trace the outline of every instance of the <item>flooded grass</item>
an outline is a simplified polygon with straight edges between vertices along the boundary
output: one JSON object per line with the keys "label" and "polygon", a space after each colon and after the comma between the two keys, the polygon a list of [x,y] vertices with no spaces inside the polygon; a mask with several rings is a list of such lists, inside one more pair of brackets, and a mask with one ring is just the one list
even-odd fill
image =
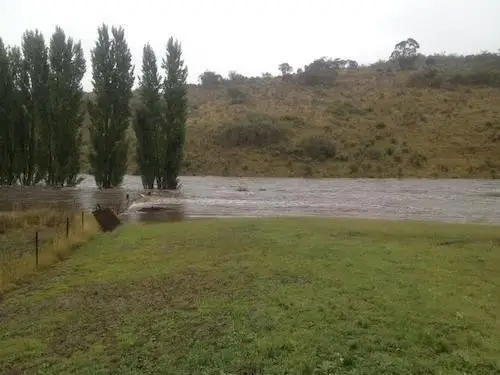
{"label": "flooded grass", "polygon": [[499,374],[500,322],[496,319],[500,306],[500,236],[496,227],[490,226],[359,220],[309,219],[220,219],[149,225],[126,225],[113,232],[92,240],[70,258],[5,294],[0,306],[0,368],[31,373],[138,374]]}
{"label": "flooded grass", "polygon": [[[14,286],[13,284],[36,272],[41,270],[54,263],[67,257],[70,251],[87,240],[98,231],[98,227],[92,215],[88,213],[78,214],[49,209],[34,209],[25,211],[0,212],[0,273],[0,293]],[[36,260],[36,242],[38,242],[38,266]],[[68,234],[66,226],[68,218],[69,220]]]}

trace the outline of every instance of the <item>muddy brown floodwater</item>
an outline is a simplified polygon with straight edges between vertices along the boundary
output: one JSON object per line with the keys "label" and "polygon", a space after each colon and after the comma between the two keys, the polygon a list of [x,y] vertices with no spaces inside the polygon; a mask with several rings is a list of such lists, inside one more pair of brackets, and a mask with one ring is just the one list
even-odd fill
{"label": "muddy brown floodwater", "polygon": [[[307,216],[306,215],[407,219],[500,224],[500,181],[490,180],[464,180],[458,179],[436,180],[410,179],[315,179],[267,178],[185,177],[181,178],[182,187],[179,193],[152,193],[151,197],[144,193],[139,176],[126,176],[121,188],[101,191],[96,188],[92,176],[84,175],[85,180],[75,188],[56,189],[43,187],[25,188],[0,187],[0,210],[22,209],[32,207],[53,207],[89,210],[99,204],[121,210],[127,207],[126,196],[135,201],[122,215],[124,220],[150,222],[180,220],[187,218],[218,217]],[[157,209],[151,210],[151,205]]]}

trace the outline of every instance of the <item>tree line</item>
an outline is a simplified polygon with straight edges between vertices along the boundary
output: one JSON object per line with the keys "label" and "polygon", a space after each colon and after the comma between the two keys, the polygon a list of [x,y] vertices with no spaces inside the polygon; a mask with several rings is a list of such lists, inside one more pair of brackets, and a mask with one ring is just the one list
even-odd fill
{"label": "tree line", "polygon": [[0,37],[0,185],[20,184],[27,186],[43,183],[49,186],[71,186],[78,183],[82,142],[82,127],[86,109],[90,119],[89,131],[91,146],[89,158],[96,185],[101,188],[119,187],[123,180],[129,148],[125,135],[131,119],[138,141],[136,150],[144,188],[174,189],[178,188],[178,176],[183,156],[187,110],[187,69],[182,58],[181,42],[169,38],[162,64],[163,76],[159,73],[155,52],[148,43],[143,48],[142,70],[139,80],[139,94],[143,102],[135,113],[131,113],[129,104],[135,79],[131,53],[122,27],[110,27],[103,23],[98,29],[97,41],[91,51],[92,80],[93,90],[90,99],[83,101],[82,80],[87,68],[81,43],[69,37],[57,26],[47,45],[43,34],[37,30],[28,30],[23,34],[21,46],[5,46]]}
{"label": "tree line", "polygon": [[[292,66],[287,62],[280,63],[278,67],[283,81],[290,81],[294,80],[298,83],[310,86],[334,86],[340,70],[359,70],[359,65],[357,61],[350,59],[320,57],[302,68],[298,68],[295,73]],[[414,66],[416,59],[418,55],[417,51],[420,46],[413,38],[409,38],[396,44],[389,60],[390,61],[399,65],[401,69],[408,69]],[[202,86],[207,88],[216,87],[225,81],[222,75],[212,71],[206,71],[198,77]],[[228,76],[228,81],[235,82],[244,82],[246,77],[231,70]],[[262,78],[270,78],[273,76],[269,73],[264,73]]]}
{"label": "tree line", "polygon": [[[420,44],[413,38],[407,38],[395,44],[392,52],[387,60],[381,60],[369,65],[360,65],[357,61],[350,59],[321,57],[302,67],[295,69],[286,61],[277,66],[282,80],[310,86],[324,86],[329,87],[334,86],[337,78],[342,71],[357,70],[361,67],[370,68],[379,72],[393,72],[399,70],[422,70],[426,73],[439,71],[451,74],[465,73],[472,76],[472,78],[487,71],[498,71],[500,67],[500,53],[493,53],[485,51],[478,54],[464,56],[440,54],[424,55],[419,52]],[[264,73],[259,77],[248,77],[231,70],[226,78],[216,72],[208,70],[199,75],[200,86],[210,89],[228,83],[254,83],[275,78],[271,73]]]}

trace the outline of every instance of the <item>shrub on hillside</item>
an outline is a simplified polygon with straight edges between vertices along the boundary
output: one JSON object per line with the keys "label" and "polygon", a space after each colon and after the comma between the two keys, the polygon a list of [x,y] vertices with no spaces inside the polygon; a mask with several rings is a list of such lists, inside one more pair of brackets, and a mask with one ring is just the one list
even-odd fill
{"label": "shrub on hillside", "polygon": [[338,75],[338,65],[333,59],[328,59],[324,58],[317,59],[305,67],[303,71],[300,73],[297,72],[299,82],[306,85],[313,86],[321,86],[330,87],[334,85],[337,79]]}
{"label": "shrub on hillside", "polygon": [[315,161],[324,161],[328,159],[336,157],[336,146],[334,142],[323,135],[314,135],[304,139],[297,145],[296,152],[299,155],[310,158]]}
{"label": "shrub on hillside", "polygon": [[304,119],[298,116],[288,114],[280,116],[280,122],[288,123],[292,126],[296,126],[298,127],[306,125]]}
{"label": "shrub on hillside", "polygon": [[410,156],[408,162],[413,166],[417,168],[422,168],[427,162],[427,157],[421,153],[419,152],[413,152]]}
{"label": "shrub on hillside", "polygon": [[335,101],[325,111],[336,116],[337,117],[341,117],[346,118],[352,115],[363,115],[369,112],[373,111],[373,109],[366,109],[361,107],[357,105],[351,101]]}
{"label": "shrub on hillside", "polygon": [[208,89],[217,87],[222,83],[223,79],[223,77],[219,74],[215,72],[211,71],[206,71],[198,77],[201,83],[201,86]]}
{"label": "shrub on hillside", "polygon": [[389,60],[388,61],[382,60],[378,60],[377,62],[373,63],[368,66],[371,69],[376,71],[380,73],[393,71],[397,66],[398,65],[394,62]]}
{"label": "shrub on hillside", "polygon": [[227,89],[227,93],[230,99],[232,105],[233,104],[242,104],[244,103],[246,98],[246,94],[240,89],[235,87],[228,87]]}
{"label": "shrub on hillside", "polygon": [[449,71],[454,70],[465,70],[486,71],[498,69],[500,65],[500,53],[482,52],[481,53],[466,56],[462,55],[453,55],[439,54],[429,55],[426,59],[431,59],[433,63],[432,65]]}
{"label": "shrub on hillside", "polygon": [[472,69],[477,70],[497,70],[500,66],[500,53],[493,53],[485,51],[477,54],[468,55],[464,57],[464,63]]}
{"label": "shrub on hillside", "polygon": [[249,78],[235,71],[230,71],[228,74],[228,81],[234,83],[245,83],[248,79]]}
{"label": "shrub on hillside", "polygon": [[500,128],[498,127],[489,130],[489,139],[493,142],[499,142],[500,140]]}
{"label": "shrub on hillside", "polygon": [[500,71],[471,71],[471,72],[455,74],[447,79],[447,83],[448,82],[453,85],[481,86],[500,87]]}
{"label": "shrub on hillside", "polygon": [[436,88],[441,88],[444,82],[443,76],[437,70],[433,69],[427,69],[415,72],[410,75],[407,81],[407,85],[410,87],[421,88],[427,87]]}
{"label": "shrub on hillside", "polygon": [[491,70],[489,71],[484,70],[480,71],[467,71],[451,74],[447,74],[434,69],[425,69],[411,74],[407,81],[407,86],[423,88],[421,87],[441,88],[446,85],[451,87],[459,85],[468,86],[477,86],[500,87],[500,71]]}
{"label": "shrub on hillside", "polygon": [[216,143],[223,147],[256,147],[261,148],[279,143],[286,140],[289,132],[288,127],[283,123],[269,116],[260,114],[249,114],[246,118],[236,123],[226,124],[219,128],[215,136]]}

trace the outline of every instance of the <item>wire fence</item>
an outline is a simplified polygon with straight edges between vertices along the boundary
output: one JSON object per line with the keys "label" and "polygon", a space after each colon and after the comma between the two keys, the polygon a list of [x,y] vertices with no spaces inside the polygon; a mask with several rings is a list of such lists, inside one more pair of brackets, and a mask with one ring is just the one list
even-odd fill
{"label": "wire fence", "polygon": [[18,280],[58,261],[65,259],[74,248],[82,244],[99,231],[99,227],[93,215],[88,212],[81,212],[68,214],[49,210],[27,212],[16,212],[0,215],[0,291],[5,290]]}

